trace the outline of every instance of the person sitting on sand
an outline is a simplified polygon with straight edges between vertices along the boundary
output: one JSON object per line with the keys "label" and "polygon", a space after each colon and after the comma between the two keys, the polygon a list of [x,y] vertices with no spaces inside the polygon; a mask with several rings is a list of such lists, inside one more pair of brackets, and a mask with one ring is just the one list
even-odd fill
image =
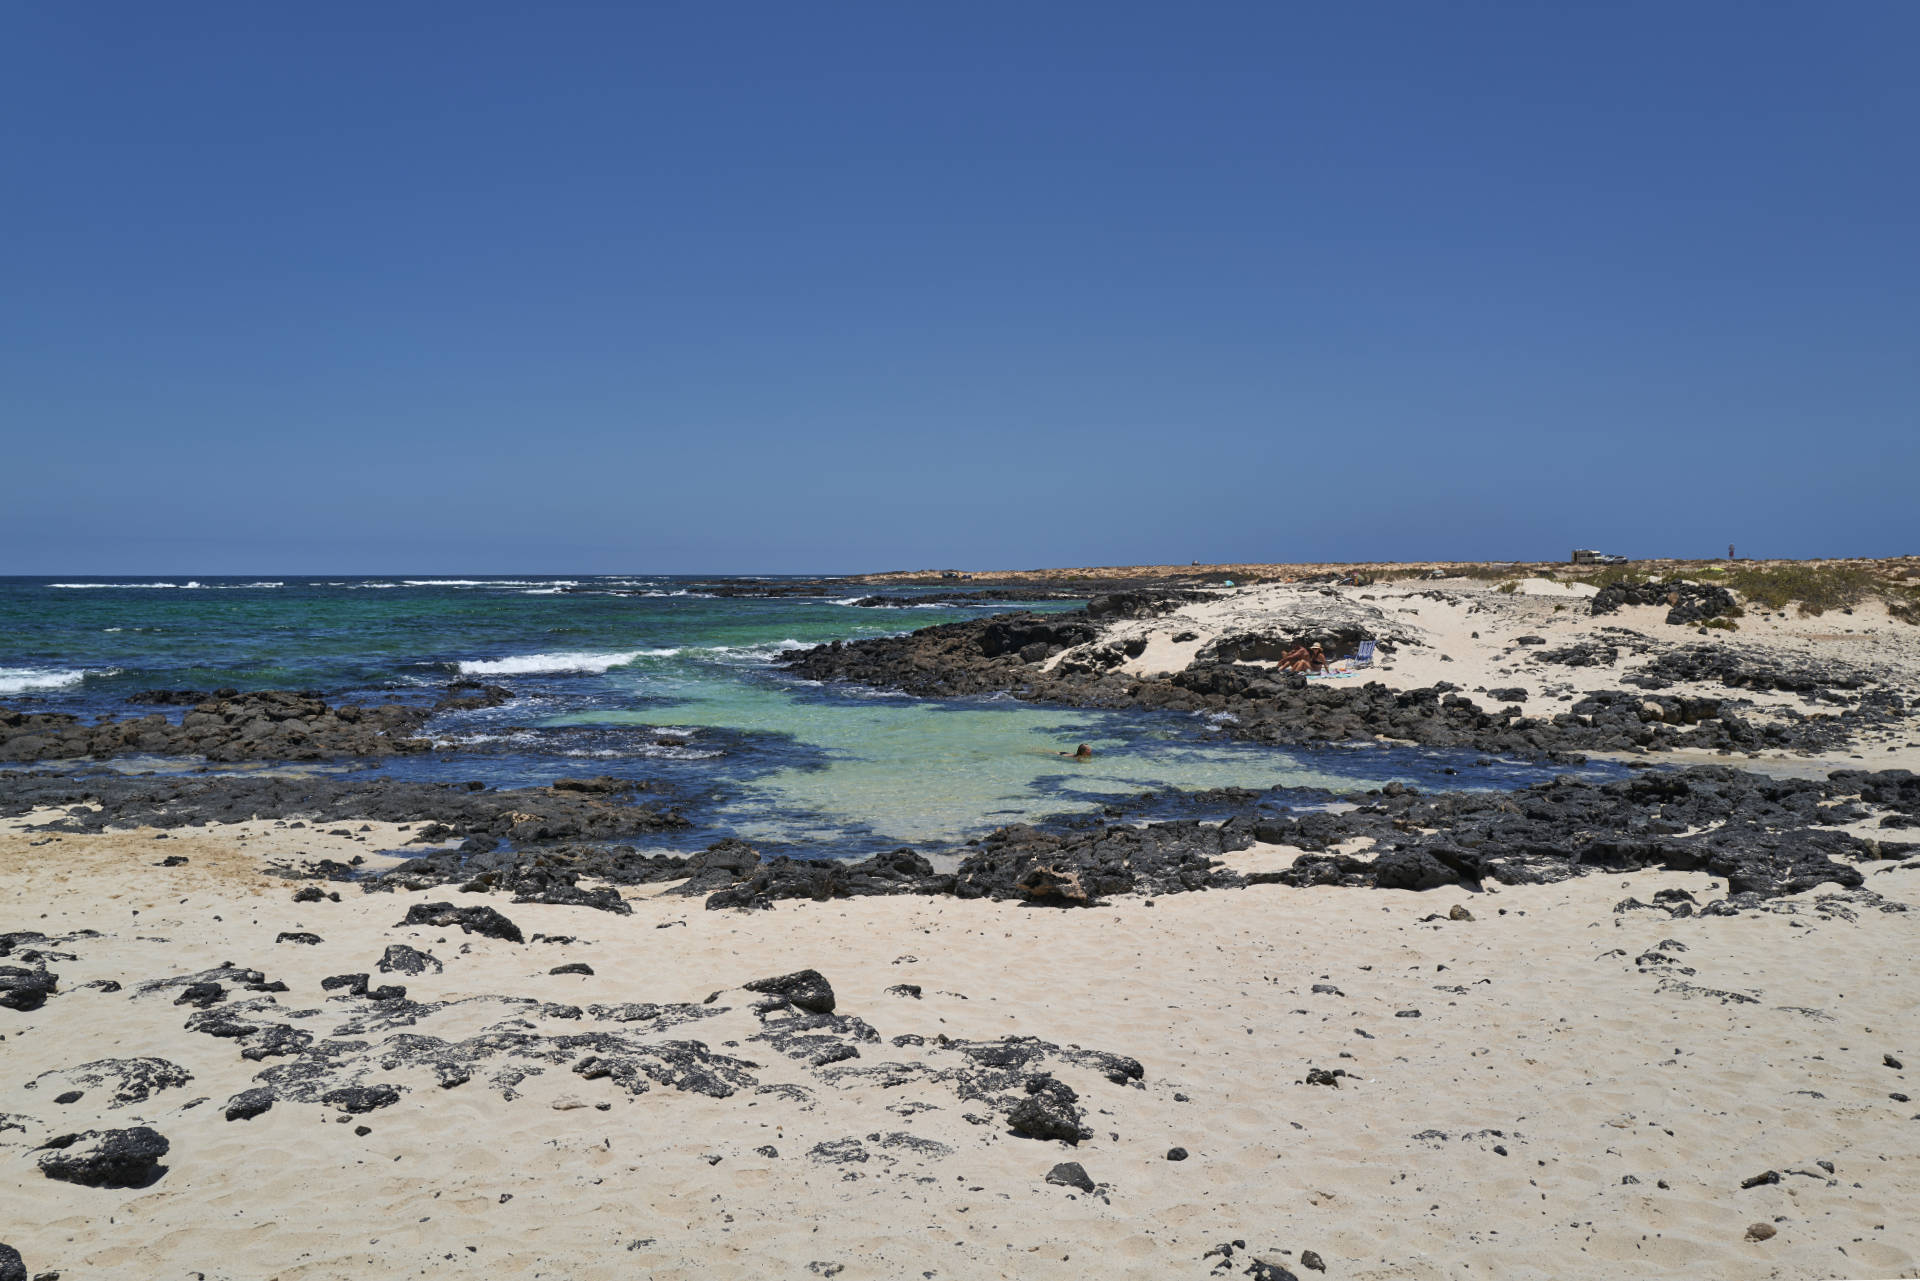
{"label": "person sitting on sand", "polygon": [[1089,744],[1081,743],[1073,753],[1060,752],[1056,754],[1076,760],[1086,760],[1091,758],[1093,754]]}
{"label": "person sitting on sand", "polygon": [[1301,644],[1283,653],[1279,663],[1279,670],[1296,673],[1321,672],[1328,670],[1328,661],[1321,645],[1315,642],[1311,647]]}

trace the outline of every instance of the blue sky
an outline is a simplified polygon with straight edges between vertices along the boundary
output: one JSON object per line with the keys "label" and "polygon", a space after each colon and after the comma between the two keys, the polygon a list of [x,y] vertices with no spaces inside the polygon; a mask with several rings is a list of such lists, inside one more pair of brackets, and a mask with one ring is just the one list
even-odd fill
{"label": "blue sky", "polygon": [[0,19],[0,459],[0,572],[795,571],[1206,560],[1558,557],[1575,544],[1644,555],[1920,553],[1920,190],[1919,4],[1706,4],[405,5],[11,5]]}

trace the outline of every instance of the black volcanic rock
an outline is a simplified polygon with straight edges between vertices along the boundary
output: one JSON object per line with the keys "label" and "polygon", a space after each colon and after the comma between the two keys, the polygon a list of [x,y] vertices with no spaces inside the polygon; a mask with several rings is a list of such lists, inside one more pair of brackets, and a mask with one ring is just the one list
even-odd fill
{"label": "black volcanic rock", "polygon": [[381,972],[418,975],[430,970],[437,974],[443,972],[444,965],[431,954],[403,944],[392,944],[387,947],[376,968]]}
{"label": "black volcanic rock", "polygon": [[1062,1141],[1072,1145],[1092,1137],[1075,1091],[1049,1074],[1044,1073],[1029,1078],[1026,1083],[1027,1094],[1006,1112],[1008,1127],[1015,1133],[1030,1138]]}
{"label": "black volcanic rock", "polygon": [[1050,1184],[1076,1188],[1087,1193],[1092,1193],[1096,1186],[1080,1162],[1064,1162],[1054,1165],[1045,1177],[1045,1181]]}
{"label": "black volcanic rock", "polygon": [[[705,903],[709,909],[732,907],[768,907],[774,900],[803,898],[823,902],[833,898],[902,893],[941,893],[952,889],[953,877],[936,875],[930,863],[911,849],[901,848],[855,862],[836,860],[796,860],[783,856],[758,866],[746,879],[712,894]],[[683,888],[683,892],[699,892],[697,879]]]}
{"label": "black volcanic rock", "polygon": [[148,1126],[60,1135],[44,1144],[37,1159],[43,1174],[52,1179],[99,1188],[143,1187],[152,1183],[166,1171],[158,1162],[170,1151],[170,1141]]}
{"label": "black volcanic rock", "polygon": [[396,927],[427,925],[444,927],[457,925],[464,933],[475,933],[516,943],[523,943],[525,939],[519,927],[495,909],[483,906],[457,907],[447,901],[412,905]]}
{"label": "black volcanic rock", "polygon": [[[490,850],[497,841],[533,842],[612,839],[691,827],[684,815],[655,801],[632,803],[626,795],[537,788],[479,792],[460,785],[378,778],[326,778],[261,775],[154,777],[98,774],[82,778],[0,771],[0,816],[17,816],[45,806],[69,810],[43,830],[96,834],[110,827],[153,826],[167,831],[191,825],[283,817],[321,825],[348,820],[432,824],[415,834],[415,839],[480,838]],[[322,862],[319,875],[332,880],[351,880],[360,874],[350,865]]]}
{"label": "black volcanic rock", "polygon": [[[196,703],[176,725],[160,713],[84,726],[74,717],[53,712],[0,718],[0,762],[85,757],[102,758],[133,752],[201,756],[220,762],[262,759],[313,760],[337,756],[379,756],[429,751],[431,743],[414,735],[434,709],[390,703],[378,706],[330,705],[314,693],[288,691],[219,691],[207,701]],[[194,691],[167,691],[140,701],[167,704]]]}
{"label": "black volcanic rock", "polygon": [[320,1098],[322,1102],[348,1114],[363,1114],[398,1103],[400,1095],[399,1090],[392,1086],[383,1084],[372,1086],[351,1086],[329,1091]]}
{"label": "black volcanic rock", "polygon": [[785,975],[753,981],[742,985],[744,990],[768,995],[802,1010],[820,1014],[832,1014],[837,1001],[830,984],[817,970],[807,969]]}
{"label": "black volcanic rock", "polygon": [[266,1112],[273,1106],[275,1099],[272,1089],[265,1087],[256,1087],[234,1095],[227,1103],[224,1113],[226,1121],[249,1120]]}
{"label": "black volcanic rock", "polygon": [[1601,588],[1592,600],[1591,613],[1597,615],[1615,612],[1623,605],[1668,606],[1665,622],[1676,625],[1692,624],[1733,613],[1736,607],[1734,598],[1727,588],[1675,579],[1667,581],[1650,580],[1639,583],[1614,583]]}
{"label": "black volcanic rock", "polygon": [[40,1008],[58,989],[58,975],[43,969],[29,969],[17,966],[0,965],[0,1006],[22,1012],[29,1012]]}

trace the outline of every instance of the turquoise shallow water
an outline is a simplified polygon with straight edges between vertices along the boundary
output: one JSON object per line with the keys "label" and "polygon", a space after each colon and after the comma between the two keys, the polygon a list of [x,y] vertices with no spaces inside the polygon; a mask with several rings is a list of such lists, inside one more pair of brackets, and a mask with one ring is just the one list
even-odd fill
{"label": "turquoise shallow water", "polygon": [[[1204,717],[1119,714],[1033,706],[1004,697],[937,702],[792,680],[770,662],[779,651],[832,639],[891,633],[1008,607],[859,608],[849,595],[751,597],[702,594],[692,580],[662,577],[492,578],[480,574],[435,578],[0,580],[0,701],[22,707],[124,715],[129,694],[147,688],[307,688],[347,701],[431,699],[459,676],[506,685],[516,698],[497,709],[438,717],[428,728],[446,751],[379,764],[388,773],[525,785],[575,773],[611,773],[657,780],[684,798],[704,843],[723,831],[806,854],[854,854],[899,844],[940,845],[1013,821],[1088,812],[1145,792],[1233,787],[1361,788],[1396,780],[1416,785],[1513,787],[1543,776],[1536,768],[1455,753],[1373,748],[1282,751],[1232,741]],[[1082,740],[1096,749],[1091,762],[1061,758]],[[773,580],[729,580],[723,589],[757,591]]]}
{"label": "turquoise shallow water", "polygon": [[[756,838],[831,839],[852,820],[883,842],[921,843],[1052,813],[1082,812],[1157,788],[1351,787],[1355,782],[1414,777],[1412,758],[1395,763],[1378,752],[1322,751],[1315,760],[1234,742],[1190,718],[1145,719],[987,699],[947,703],[806,689],[771,681],[705,686],[641,708],[582,711],[555,718],[561,724],[717,728],[784,737],[808,750],[742,783],[722,807],[736,830]],[[1063,759],[1081,741],[1095,749],[1091,761]]]}

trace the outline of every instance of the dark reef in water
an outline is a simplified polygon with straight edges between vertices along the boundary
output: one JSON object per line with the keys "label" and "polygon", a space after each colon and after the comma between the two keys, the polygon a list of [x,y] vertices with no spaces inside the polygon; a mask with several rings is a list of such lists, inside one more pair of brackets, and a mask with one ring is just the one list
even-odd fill
{"label": "dark reef in water", "polygon": [[106,719],[89,727],[72,714],[24,712],[0,706],[0,762],[103,758],[136,753],[172,756],[199,756],[218,763],[255,760],[312,761],[345,757],[372,757],[426,752],[434,745],[416,734],[433,714],[497,706],[513,697],[510,690],[477,682],[459,681],[446,687],[445,694],[432,704],[329,705],[317,691],[155,690],[136,694],[128,700],[135,704],[190,707],[177,724],[158,713],[131,719]]}

